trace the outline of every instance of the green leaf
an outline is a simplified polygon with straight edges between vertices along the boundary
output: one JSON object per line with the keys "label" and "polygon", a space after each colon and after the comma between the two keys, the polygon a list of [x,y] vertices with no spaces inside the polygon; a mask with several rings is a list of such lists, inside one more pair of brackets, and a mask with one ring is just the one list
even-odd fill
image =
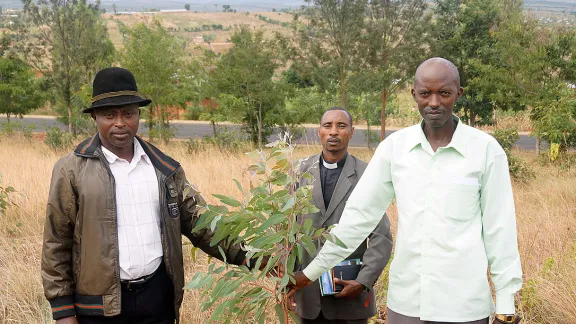
{"label": "green leaf", "polygon": [[206,276],[203,276],[203,274],[199,272],[195,274],[195,275],[192,279],[184,288],[185,289],[198,289],[202,288],[212,281],[212,277],[210,273],[206,274]]}
{"label": "green leaf", "polygon": [[295,202],[295,198],[293,197],[291,197],[286,203],[283,208],[282,208],[280,212],[284,212],[288,210],[294,206]]}
{"label": "green leaf", "polygon": [[274,308],[276,312],[276,314],[281,324],[286,324],[284,320],[284,313],[281,304],[276,304]]}
{"label": "green leaf", "polygon": [[278,290],[279,291],[283,290],[287,285],[290,279],[290,275],[289,275],[286,273],[285,273],[281,280],[279,285]]}
{"label": "green leaf", "polygon": [[275,214],[273,215],[261,224],[260,229],[260,230],[264,230],[269,228],[273,226],[283,222],[285,219],[286,221],[286,216],[282,214]]}
{"label": "green leaf", "polygon": [[316,252],[316,247],[312,240],[309,236],[305,235],[304,234],[301,238],[301,240],[305,248],[309,255],[314,255]]}
{"label": "green leaf", "polygon": [[196,246],[192,246],[191,251],[191,257],[193,262],[195,263],[196,261],[196,253],[198,249]]}
{"label": "green leaf", "polygon": [[294,323],[298,323],[300,321],[298,317],[295,313],[296,312],[290,311],[289,310],[289,314]]}
{"label": "green leaf", "polygon": [[328,241],[329,241],[343,248],[347,248],[347,246],[339,239],[333,234],[331,233],[324,233],[322,236]]}
{"label": "green leaf", "polygon": [[222,257],[224,262],[227,263],[227,258],[225,253],[221,247],[219,246],[218,245],[218,249]]}
{"label": "green leaf", "polygon": [[223,203],[230,206],[234,207],[238,207],[242,206],[242,204],[234,198],[222,195],[216,194],[212,194],[213,196],[217,198]]}
{"label": "green leaf", "polygon": [[237,187],[242,194],[244,191],[240,183],[235,179],[232,180],[236,183]]}
{"label": "green leaf", "polygon": [[215,216],[212,220],[210,224],[210,229],[213,233],[215,231],[218,221],[223,217],[219,215],[218,215],[216,216]]}
{"label": "green leaf", "polygon": [[287,263],[285,272],[288,274],[288,273],[292,273],[294,270],[295,263],[296,259],[296,253],[292,253],[294,252],[290,253]]}
{"label": "green leaf", "polygon": [[307,218],[304,222],[303,227],[304,233],[306,233],[308,235],[311,229],[313,224],[313,220],[311,218]]}
{"label": "green leaf", "polygon": [[304,256],[304,254],[303,247],[301,243],[299,243],[296,245],[297,251],[297,256],[299,260],[303,260]]}

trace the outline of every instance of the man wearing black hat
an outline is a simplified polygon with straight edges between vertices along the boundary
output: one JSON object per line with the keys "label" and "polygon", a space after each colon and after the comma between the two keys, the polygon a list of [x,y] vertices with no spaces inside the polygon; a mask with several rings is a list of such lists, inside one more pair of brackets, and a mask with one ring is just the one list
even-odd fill
{"label": "man wearing black hat", "polygon": [[140,108],[152,102],[138,94],[135,78],[128,70],[120,68],[108,68],[98,72],[94,80],[92,105],[82,111],[91,114],[97,126],[98,132],[83,142],[71,153],[61,158],[54,167],[47,206],[42,255],[42,275],[45,295],[51,305],[53,317],[59,323],[175,323],[183,297],[184,276],[181,235],[186,235],[194,245],[216,258],[223,259],[218,247],[223,249],[227,262],[239,265],[245,264],[245,253],[238,245],[229,246],[224,243],[210,247],[213,232],[205,230],[191,233],[205,203],[196,189],[189,184],[179,163],[137,136]]}

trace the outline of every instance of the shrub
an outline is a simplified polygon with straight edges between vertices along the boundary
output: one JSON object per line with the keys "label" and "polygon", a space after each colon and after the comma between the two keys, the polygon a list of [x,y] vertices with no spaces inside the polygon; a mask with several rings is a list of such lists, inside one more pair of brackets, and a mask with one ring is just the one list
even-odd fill
{"label": "shrub", "polygon": [[11,194],[17,192],[14,188],[10,186],[6,187],[2,185],[2,178],[0,174],[0,215],[5,215],[6,209],[10,206],[16,206],[16,205],[12,200],[11,202],[10,196]]}
{"label": "shrub", "polygon": [[51,148],[56,151],[61,150],[67,149],[71,147],[75,136],[67,132],[63,132],[60,128],[56,127],[46,127],[46,134],[45,143]]}
{"label": "shrub", "polygon": [[494,131],[493,136],[499,143],[506,153],[508,159],[509,169],[511,176],[518,180],[522,181],[526,181],[533,178],[534,176],[533,172],[529,168],[527,164],[519,158],[512,154],[512,148],[515,142],[519,139],[519,135],[517,130],[512,128],[505,128],[503,129],[499,129]]}

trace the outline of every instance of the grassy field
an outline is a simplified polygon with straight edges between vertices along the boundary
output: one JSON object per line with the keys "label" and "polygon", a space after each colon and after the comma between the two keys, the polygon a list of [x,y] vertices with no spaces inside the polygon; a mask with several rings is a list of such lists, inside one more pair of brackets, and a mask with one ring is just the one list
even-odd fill
{"label": "grassy field", "polygon": [[[518,297],[519,310],[527,320],[523,323],[568,324],[576,323],[576,212],[576,172],[555,167],[544,167],[532,153],[514,152],[530,165],[536,175],[535,179],[527,183],[514,183],[520,246],[524,276],[524,289]],[[51,171],[54,164],[64,152],[54,152],[39,140],[28,141],[22,137],[0,137],[0,172],[2,179],[0,186],[14,186],[20,194],[12,195],[19,208],[9,208],[7,215],[0,215],[0,317],[0,323],[50,323],[48,305],[44,298],[40,277],[40,259],[45,208]],[[244,155],[223,153],[215,149],[192,155],[188,153],[183,143],[173,143],[168,146],[161,146],[166,152],[181,162],[190,181],[198,185],[206,198],[211,199],[210,193],[237,195],[237,190],[231,178],[240,179],[243,167],[248,161]],[[182,313],[182,323],[201,323],[209,315],[200,310],[197,292],[186,292]],[[185,250],[185,270],[188,280],[195,272],[207,269],[207,259],[201,252],[195,263],[191,260],[189,244]],[[378,304],[383,313],[385,307],[386,275],[378,283]],[[317,153],[320,147],[301,147],[295,152],[298,157]],[[352,154],[368,161],[371,155],[368,150],[353,150]],[[389,211],[394,233],[396,229],[396,210],[393,205]],[[271,318],[268,323],[276,323]]]}

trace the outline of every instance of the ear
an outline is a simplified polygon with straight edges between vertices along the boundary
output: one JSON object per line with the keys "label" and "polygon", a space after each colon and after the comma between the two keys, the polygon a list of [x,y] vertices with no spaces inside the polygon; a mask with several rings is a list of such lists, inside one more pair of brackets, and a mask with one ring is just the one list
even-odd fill
{"label": "ear", "polygon": [[91,115],[92,118],[95,122],[96,120],[96,116],[94,112],[92,110]]}
{"label": "ear", "polygon": [[461,87],[460,86],[457,92],[457,96],[456,101],[458,101],[462,96],[464,92],[464,89]]}
{"label": "ear", "polygon": [[416,100],[416,94],[414,88],[411,89],[411,94],[414,100]]}
{"label": "ear", "polygon": [[355,128],[353,126],[351,127],[350,138],[352,138],[353,137]]}

